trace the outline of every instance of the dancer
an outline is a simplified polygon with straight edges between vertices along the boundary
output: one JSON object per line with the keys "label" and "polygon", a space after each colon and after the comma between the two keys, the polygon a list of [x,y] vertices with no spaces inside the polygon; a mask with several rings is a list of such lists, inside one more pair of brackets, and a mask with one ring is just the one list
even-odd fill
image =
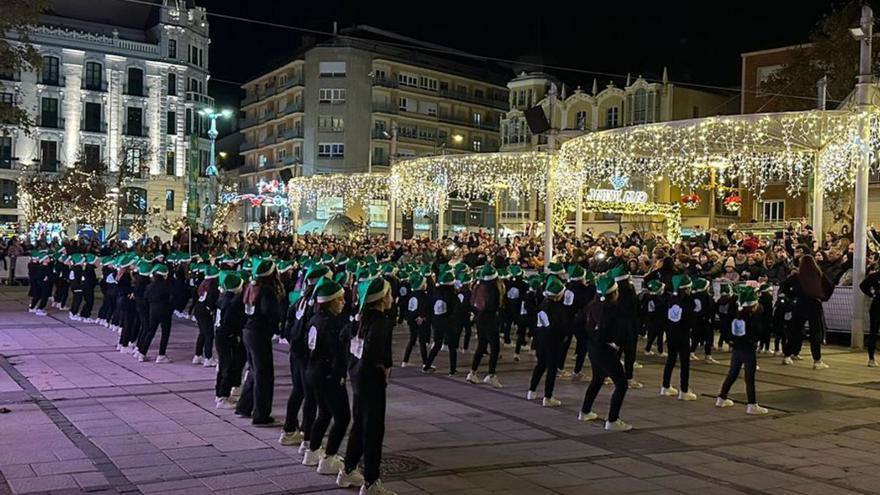
{"label": "dancer", "polygon": [[761,339],[762,325],[762,308],[758,301],[758,296],[753,288],[744,285],[737,287],[737,291],[740,308],[735,318],[731,324],[731,334],[732,346],[730,368],[728,374],[723,383],[715,404],[719,408],[732,407],[735,403],[728,398],[728,393],[739,375],[741,368],[745,367],[745,377],[747,396],[746,414],[753,415],[763,415],[768,413],[767,409],[758,405],[756,397],[755,375],[757,366],[756,347]]}

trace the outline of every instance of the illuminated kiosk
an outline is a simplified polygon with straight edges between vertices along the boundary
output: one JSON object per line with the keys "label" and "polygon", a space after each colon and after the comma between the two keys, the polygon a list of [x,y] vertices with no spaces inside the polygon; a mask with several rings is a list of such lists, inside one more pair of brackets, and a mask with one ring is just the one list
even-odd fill
{"label": "illuminated kiosk", "polygon": [[[389,175],[385,173],[356,173],[352,174],[334,174],[292,178],[287,185],[288,196],[291,213],[291,230],[296,233],[303,228],[298,224],[302,213],[317,215],[323,204],[328,216],[324,221],[316,221],[315,224],[323,226],[328,219],[336,215],[344,215],[350,218],[364,216],[364,210],[372,201],[382,201],[393,202],[389,195]],[[375,221],[373,227],[382,227],[381,223]],[[328,199],[333,206],[326,207]]]}

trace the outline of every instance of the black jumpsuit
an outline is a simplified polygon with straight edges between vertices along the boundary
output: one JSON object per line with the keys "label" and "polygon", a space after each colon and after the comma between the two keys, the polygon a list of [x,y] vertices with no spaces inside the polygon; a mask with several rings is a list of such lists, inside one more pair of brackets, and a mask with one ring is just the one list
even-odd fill
{"label": "black jumpsuit", "polygon": [[[249,371],[241,391],[241,396],[235,411],[244,416],[251,416],[253,424],[269,424],[274,422],[271,412],[274,389],[274,369],[272,339],[281,317],[279,298],[268,289],[253,285],[250,289],[258,291],[243,331],[244,344],[247,350]],[[246,304],[246,314],[249,312]]]}
{"label": "black jumpsuit", "polygon": [[340,316],[334,315],[323,309],[319,309],[308,324],[308,336],[309,358],[306,379],[314,390],[318,412],[312,427],[309,446],[312,451],[320,449],[324,435],[330,426],[325,452],[326,456],[336,455],[350,421],[349,401],[345,383],[348,350],[344,345],[346,341],[342,333]]}

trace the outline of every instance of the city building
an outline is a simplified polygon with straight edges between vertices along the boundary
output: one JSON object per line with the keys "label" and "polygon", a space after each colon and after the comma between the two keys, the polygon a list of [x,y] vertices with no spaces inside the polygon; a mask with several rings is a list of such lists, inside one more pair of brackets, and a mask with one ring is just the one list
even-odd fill
{"label": "city building", "polygon": [[56,0],[29,33],[31,42],[42,56],[42,66],[35,72],[0,74],[3,102],[15,102],[32,114],[35,125],[30,136],[21,129],[12,129],[10,135],[0,137],[0,221],[16,222],[22,215],[15,185],[24,165],[49,174],[62,171],[64,167],[90,167],[99,162],[106,164],[111,174],[121,166],[130,166],[135,177],[120,194],[122,226],[146,218],[149,231],[156,232],[164,218],[172,220],[185,216],[199,216],[198,176],[203,175],[209,159],[208,124],[198,111],[214,104],[208,94],[210,30],[204,8],[196,7],[191,0],[162,0],[154,6],[102,1]]}
{"label": "city building", "polygon": [[[387,171],[392,160],[426,155],[499,151],[500,120],[508,105],[508,91],[505,85],[511,71],[490,63],[478,62],[453,54],[434,53],[443,48],[366,25],[339,31],[339,35],[305,48],[289,62],[253,79],[242,86],[245,96],[241,103],[241,133],[245,136],[241,148],[245,163],[240,169],[239,187],[242,192],[253,192],[258,182],[315,174]],[[312,224],[304,223],[302,229],[308,230],[342,209],[342,198],[327,198],[319,206]],[[377,202],[358,214],[374,228],[387,227],[387,205]],[[247,206],[247,224],[256,225],[268,215],[278,214],[271,208]],[[492,219],[492,213],[482,205],[474,210],[475,224],[483,226]],[[416,220],[416,229],[427,229],[429,223]],[[427,48],[428,52],[400,47],[404,45]]]}

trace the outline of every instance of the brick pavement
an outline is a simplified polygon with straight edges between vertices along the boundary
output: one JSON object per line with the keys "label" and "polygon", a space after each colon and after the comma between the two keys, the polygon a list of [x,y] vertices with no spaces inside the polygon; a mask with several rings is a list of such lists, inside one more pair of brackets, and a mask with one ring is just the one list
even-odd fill
{"label": "brick pavement", "polygon": [[[759,399],[773,414],[760,418],[746,417],[743,406],[716,411],[712,400],[726,371],[726,354],[717,355],[723,364],[693,363],[690,383],[701,399],[689,404],[657,396],[661,369],[660,358],[641,358],[645,366],[635,374],[647,387],[629,392],[621,416],[637,428],[626,434],[607,434],[598,425],[574,421],[586,384],[560,380],[556,390],[563,407],[549,410],[523,400],[533,358],[512,364],[510,349],[498,369],[505,388],[494,390],[437,374],[424,376],[415,369],[395,369],[389,391],[384,480],[399,493],[485,494],[686,493],[860,494],[880,493],[880,423],[880,369],[866,369],[864,354],[829,347],[826,359],[832,369],[815,373],[806,362],[783,368],[776,358],[760,358]],[[65,312],[42,319],[25,312],[23,289],[0,288],[0,405],[12,411],[0,416],[0,493],[142,493],[146,494],[355,493],[336,489],[332,480],[302,466],[296,449],[277,445],[278,430],[255,429],[228,411],[213,408],[213,370],[189,365],[196,333],[195,325],[175,319],[170,348],[171,364],[140,363],[113,350],[116,335],[101,327],[67,321]],[[284,348],[277,346],[275,416],[282,417],[290,388]],[[596,409],[606,413],[610,390],[603,391]],[[734,389],[734,399],[744,398],[742,381]],[[399,357],[403,338],[399,334],[394,350]],[[441,353],[437,367],[445,370],[447,358]],[[470,354],[460,357],[460,364],[469,362]]]}

